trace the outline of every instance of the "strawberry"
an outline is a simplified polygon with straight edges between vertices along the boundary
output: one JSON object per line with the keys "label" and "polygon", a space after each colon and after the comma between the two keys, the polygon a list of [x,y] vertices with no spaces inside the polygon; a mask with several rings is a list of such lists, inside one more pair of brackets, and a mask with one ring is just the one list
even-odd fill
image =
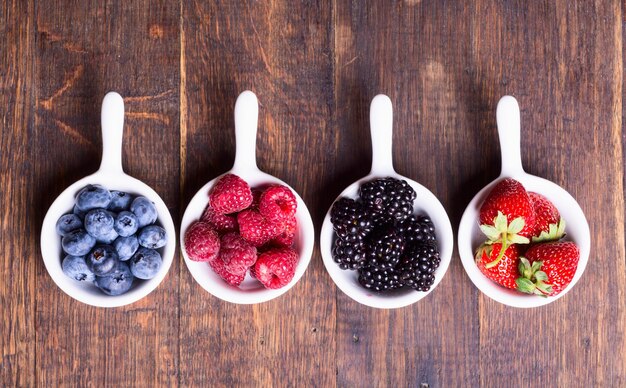
{"label": "strawberry", "polygon": [[534,232],[534,212],[528,194],[520,182],[510,178],[505,178],[493,188],[481,206],[479,215],[481,231],[489,238],[487,244],[499,243],[503,244],[498,255],[493,257],[493,261],[484,265],[487,270],[497,265],[511,244],[527,244],[531,241],[527,238]]}
{"label": "strawberry", "polygon": [[476,253],[475,258],[476,263],[481,272],[491,280],[507,288],[513,289],[517,288],[516,281],[519,275],[518,270],[519,254],[519,250],[518,246],[514,244],[509,246],[503,253],[495,266],[487,267],[491,263],[500,255],[503,244],[499,243],[492,244],[486,243],[479,247]]}
{"label": "strawberry", "polygon": [[528,193],[534,211],[535,219],[535,228],[532,237],[532,242],[555,241],[563,237],[565,228],[565,222],[560,216],[558,209],[547,198],[540,194],[532,192]]}
{"label": "strawberry", "polygon": [[521,183],[511,178],[506,178],[499,182],[491,191],[483,203],[480,209],[480,225],[495,225],[495,219],[501,212],[506,218],[507,222],[512,222],[518,218],[521,218],[523,222],[522,228],[516,234],[526,238],[531,237],[534,230],[534,211],[528,194]]}
{"label": "strawberry", "polygon": [[517,285],[517,289],[523,292],[543,296],[553,296],[558,294],[564,290],[571,281],[576,271],[580,255],[579,248],[572,242],[549,242],[531,246],[526,253],[526,257],[520,258],[519,271],[521,275],[516,281]]}

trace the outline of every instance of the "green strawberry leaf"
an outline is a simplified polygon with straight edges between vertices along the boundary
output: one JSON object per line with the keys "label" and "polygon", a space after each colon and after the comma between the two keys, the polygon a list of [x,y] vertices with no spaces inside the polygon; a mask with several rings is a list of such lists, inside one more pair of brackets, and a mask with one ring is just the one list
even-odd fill
{"label": "green strawberry leaf", "polygon": [[534,292],[536,288],[535,284],[533,282],[526,278],[521,277],[516,279],[516,281],[517,289],[522,292],[530,294],[534,293]]}
{"label": "green strawberry leaf", "polygon": [[490,240],[494,241],[499,239],[501,234],[494,226],[484,224],[479,226],[481,230]]}
{"label": "green strawberry leaf", "polygon": [[522,257],[520,257],[520,262],[519,260],[518,268],[519,274],[523,277],[529,280],[532,275],[531,267],[529,262],[526,258]]}
{"label": "green strawberry leaf", "polygon": [[548,280],[548,278],[545,272],[541,271],[538,271],[534,273],[534,278],[538,281],[544,281]]}
{"label": "green strawberry leaf", "polygon": [[499,211],[497,216],[494,220],[494,225],[496,229],[503,233],[507,232],[508,221],[507,223],[507,218],[503,213]]}
{"label": "green strawberry leaf", "polygon": [[517,217],[519,218],[516,218],[512,221],[511,222],[508,227],[508,233],[511,234],[516,234],[520,232],[523,228],[525,224],[524,219],[521,217]]}
{"label": "green strawberry leaf", "polygon": [[527,244],[531,241],[528,238],[515,234],[511,235],[510,234],[509,239],[510,243],[517,244]]}
{"label": "green strawberry leaf", "polygon": [[539,236],[532,237],[532,242],[537,242],[554,241],[558,240],[564,236],[565,232],[565,221],[561,218],[558,224],[550,224],[548,228],[550,229],[546,232],[547,231],[542,231]]}
{"label": "green strawberry leaf", "polygon": [[536,288],[545,294],[545,296],[549,295],[553,290],[552,286],[549,284],[544,283],[541,281],[539,281],[535,283]]}
{"label": "green strawberry leaf", "polygon": [[534,273],[540,270],[543,263],[542,261],[534,261],[531,267],[532,272]]}

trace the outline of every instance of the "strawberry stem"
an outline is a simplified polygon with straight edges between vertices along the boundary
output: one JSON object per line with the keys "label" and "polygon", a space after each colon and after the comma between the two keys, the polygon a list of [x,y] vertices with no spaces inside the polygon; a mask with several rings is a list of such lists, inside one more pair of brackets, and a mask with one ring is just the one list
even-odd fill
{"label": "strawberry stem", "polygon": [[491,262],[487,263],[485,266],[485,268],[489,269],[495,266],[500,262],[504,255],[504,254],[508,247],[507,234],[508,233],[504,233],[503,232],[502,237],[501,247],[497,258]]}

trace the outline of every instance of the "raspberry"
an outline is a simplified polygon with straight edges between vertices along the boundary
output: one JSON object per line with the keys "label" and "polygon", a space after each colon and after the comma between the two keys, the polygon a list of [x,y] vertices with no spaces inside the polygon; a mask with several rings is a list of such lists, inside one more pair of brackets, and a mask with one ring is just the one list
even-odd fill
{"label": "raspberry", "polygon": [[219,236],[211,226],[205,222],[197,221],[188,228],[184,237],[185,251],[190,259],[196,261],[213,261],[218,256],[220,245]]}
{"label": "raspberry", "polygon": [[245,277],[245,272],[242,274],[233,274],[227,271],[226,267],[220,256],[218,258],[207,264],[213,269],[213,270],[217,275],[229,284],[233,286],[239,286],[243,281]]}
{"label": "raspberry", "polygon": [[210,205],[217,214],[228,214],[241,211],[249,207],[252,202],[252,194],[249,185],[242,179],[239,176],[232,174],[225,175],[214,185],[209,194],[209,201]]}
{"label": "raspberry", "polygon": [[262,193],[263,193],[263,190],[258,188],[252,188],[251,190],[253,198],[253,199],[252,203],[250,207],[258,210],[260,198]]}
{"label": "raspberry", "polygon": [[295,238],[297,227],[297,219],[294,217],[290,217],[285,223],[285,228],[283,232],[279,235],[270,241],[270,243],[274,243],[276,246],[289,247],[293,245]]}
{"label": "raspberry", "polygon": [[272,185],[265,190],[261,195],[259,201],[259,212],[272,223],[283,223],[295,215],[297,206],[296,198],[292,191],[288,187],[281,185]]}
{"label": "raspberry", "polygon": [[298,258],[297,254],[294,250],[287,248],[276,248],[260,254],[252,270],[253,276],[261,282],[266,288],[273,289],[277,289],[283,287],[289,283],[294,278]]}
{"label": "raspberry", "polygon": [[237,215],[237,219],[241,235],[246,241],[254,246],[261,246],[280,234],[282,231],[281,225],[271,223],[256,210],[246,210],[241,212]]}
{"label": "raspberry", "polygon": [[208,204],[201,217],[201,221],[209,223],[219,233],[226,233],[238,230],[237,229],[237,221],[235,215],[221,214],[216,213],[213,208]]}
{"label": "raspberry", "polygon": [[236,233],[229,233],[222,236],[220,243],[220,253],[219,257],[224,264],[226,270],[233,274],[245,274],[250,267],[254,264],[257,258],[257,249],[245,241],[241,236]]}

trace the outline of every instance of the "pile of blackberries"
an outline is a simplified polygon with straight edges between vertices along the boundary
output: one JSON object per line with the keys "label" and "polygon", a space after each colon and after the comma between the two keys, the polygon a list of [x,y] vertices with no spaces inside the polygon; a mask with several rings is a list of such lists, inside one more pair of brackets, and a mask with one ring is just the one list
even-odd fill
{"label": "pile of blackberries", "polygon": [[335,233],[332,255],[335,262],[343,269],[358,270],[359,275],[358,280],[362,286],[373,291],[382,291],[398,289],[407,286],[419,291],[428,291],[435,281],[434,273],[440,263],[440,257],[437,245],[434,225],[427,215],[413,215],[413,204],[416,198],[416,193],[406,181],[388,177],[373,180],[362,184],[359,190],[359,199],[341,198],[335,202],[331,210],[331,220]]}

